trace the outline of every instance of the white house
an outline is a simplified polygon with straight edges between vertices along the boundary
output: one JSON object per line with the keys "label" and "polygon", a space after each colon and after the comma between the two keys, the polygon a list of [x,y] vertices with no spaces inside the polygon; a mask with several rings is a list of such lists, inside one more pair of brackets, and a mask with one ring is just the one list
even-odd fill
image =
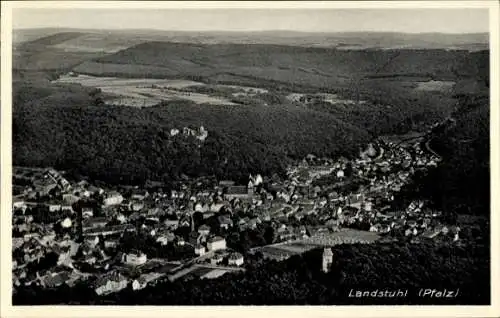
{"label": "white house", "polygon": [[344,171],[342,170],[338,170],[336,174],[337,178],[344,178]]}
{"label": "white house", "polygon": [[224,205],[223,203],[213,203],[210,207],[209,209],[211,213],[212,212],[216,213],[220,212],[220,211]]}
{"label": "white house", "polygon": [[147,282],[142,276],[137,279],[134,280],[132,284],[132,289],[134,290],[138,290],[142,289],[146,287],[148,282]]}
{"label": "white house", "polygon": [[210,231],[210,227],[208,225],[205,224],[201,225],[198,229],[198,233],[201,235],[209,235]]}
{"label": "white house", "polygon": [[133,290],[139,290],[145,288],[148,284],[149,283],[156,280],[161,277],[165,275],[165,274],[158,273],[152,272],[154,273],[147,273],[142,275],[137,279],[136,279],[132,282],[132,286]]}
{"label": "white house", "polygon": [[365,211],[369,212],[373,211],[372,210],[373,205],[372,202],[369,201],[365,201],[363,207]]}
{"label": "white house", "polygon": [[165,226],[174,230],[178,228],[179,224],[179,220],[177,219],[166,219],[164,222]]}
{"label": "white house", "polygon": [[167,245],[169,241],[168,237],[165,235],[161,235],[157,237],[156,242],[160,243],[163,246]]}
{"label": "white house", "polygon": [[200,212],[202,213],[207,211],[208,210],[208,206],[204,205],[203,205],[199,202],[195,204],[194,211],[196,212]]}
{"label": "white house", "polygon": [[261,175],[259,174],[258,173],[254,180],[253,184],[255,185],[253,186],[258,186],[263,183],[263,179]]}
{"label": "white house", "polygon": [[93,215],[93,209],[88,207],[84,207],[86,208],[82,208],[82,216],[85,217],[93,217],[94,213]]}
{"label": "white house", "polygon": [[48,207],[49,207],[49,211],[52,212],[60,211],[61,209],[61,205],[59,204],[49,204]]}
{"label": "white house", "polygon": [[379,232],[381,226],[379,225],[381,224],[376,223],[378,224],[375,224],[371,225],[369,231],[372,232]]}
{"label": "white house", "polygon": [[65,228],[70,228],[72,226],[72,222],[70,218],[66,218],[62,221],[61,222],[61,226]]}
{"label": "white house", "polygon": [[72,206],[70,205],[62,205],[61,207],[61,211],[67,211],[74,212]]}
{"label": "white house", "polygon": [[173,128],[172,130],[171,128],[170,135],[173,136],[174,136],[180,133],[179,129]]}
{"label": "white house", "polygon": [[70,193],[66,194],[63,194],[63,201],[68,204],[70,205],[76,203],[80,198]]}
{"label": "white house", "polygon": [[219,223],[221,228],[228,229],[228,228],[233,226],[233,221],[229,218],[225,216],[220,216],[218,217],[218,221]]}
{"label": "white house", "polygon": [[228,264],[231,265],[236,266],[240,266],[244,263],[244,259],[242,254],[235,252],[230,255],[228,259]]}
{"label": "white house", "polygon": [[24,200],[20,200],[15,198],[13,200],[13,208],[15,209],[19,209],[26,210],[27,206]]}
{"label": "white house", "polygon": [[329,272],[331,264],[332,264],[333,260],[333,254],[331,248],[325,248],[323,253],[322,262],[322,269],[324,273]]}
{"label": "white house", "polygon": [[185,245],[185,241],[184,238],[180,237],[178,237],[177,240],[177,245],[179,246],[183,246]]}
{"label": "white house", "polygon": [[207,244],[207,248],[209,251],[213,251],[226,249],[226,241],[224,238],[217,236],[208,240]]}
{"label": "white house", "polygon": [[145,205],[143,204],[145,203],[136,201],[131,204],[131,210],[134,211],[139,211],[143,209]]}
{"label": "white house", "polygon": [[124,214],[120,213],[119,212],[116,216],[116,220],[123,224],[124,223],[128,220],[127,219]]}
{"label": "white house", "polygon": [[104,204],[105,206],[118,205],[122,203],[124,198],[123,197],[120,193],[116,192],[110,192],[104,200]]}
{"label": "white house", "polygon": [[448,235],[449,230],[447,226],[443,226],[441,229],[441,232],[446,235],[447,233]]}
{"label": "white house", "polygon": [[119,291],[127,287],[128,282],[126,278],[120,274],[116,272],[106,276],[96,282],[95,287],[95,291],[97,295],[104,295]]}
{"label": "white house", "polygon": [[143,190],[134,190],[131,196],[131,199],[134,200],[142,201],[143,200],[149,196],[149,193],[147,191]]}
{"label": "white house", "polygon": [[205,247],[201,245],[196,245],[194,249],[195,254],[200,256],[205,254]]}
{"label": "white house", "polygon": [[133,253],[125,254],[124,254],[123,258],[123,262],[129,265],[136,266],[142,265],[142,264],[146,263],[147,259],[147,257],[144,253],[140,252],[131,252]]}

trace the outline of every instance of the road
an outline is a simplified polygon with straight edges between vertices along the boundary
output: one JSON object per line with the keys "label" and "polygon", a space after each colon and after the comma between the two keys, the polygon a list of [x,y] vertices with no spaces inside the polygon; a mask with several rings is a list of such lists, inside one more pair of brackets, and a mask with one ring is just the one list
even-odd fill
{"label": "road", "polygon": [[192,267],[203,268],[216,269],[220,270],[235,271],[244,271],[244,268],[238,267],[223,266],[208,264],[196,264]]}
{"label": "road", "polygon": [[441,156],[433,150],[430,146],[430,142],[431,142],[433,138],[430,138],[426,140],[424,144],[424,149],[431,153],[432,154],[440,159],[441,159]]}

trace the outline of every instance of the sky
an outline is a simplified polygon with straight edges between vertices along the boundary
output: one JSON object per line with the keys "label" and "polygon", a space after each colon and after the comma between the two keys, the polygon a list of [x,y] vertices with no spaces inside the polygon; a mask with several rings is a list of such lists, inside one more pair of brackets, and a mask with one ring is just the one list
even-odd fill
{"label": "sky", "polygon": [[309,32],[349,32],[366,31],[389,32],[422,33],[436,32],[443,33],[471,33],[488,32],[488,9],[455,8],[445,9],[153,9],[49,9],[15,8],[13,12],[13,29],[50,27],[96,29],[151,29],[181,31],[248,31],[285,30]]}

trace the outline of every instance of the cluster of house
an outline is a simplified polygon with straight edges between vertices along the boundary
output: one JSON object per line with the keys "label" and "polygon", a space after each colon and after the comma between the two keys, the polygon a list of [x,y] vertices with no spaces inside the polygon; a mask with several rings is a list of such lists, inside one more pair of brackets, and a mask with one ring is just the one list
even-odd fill
{"label": "cluster of house", "polygon": [[205,141],[205,140],[208,136],[208,131],[202,126],[200,126],[199,129],[195,129],[187,127],[183,127],[181,130],[176,128],[172,128],[170,131],[170,136],[174,137],[179,135],[186,136],[190,136],[194,137],[200,141]]}
{"label": "cluster of house", "polygon": [[[395,229],[401,229],[405,235],[434,237],[439,233],[447,233],[447,227],[439,221],[441,214],[426,207],[424,201],[416,201],[411,203],[406,210],[401,211],[392,209],[391,204],[396,193],[411,180],[412,175],[418,170],[436,166],[440,159],[422,150],[420,142],[416,142],[410,147],[404,147],[389,143],[369,144],[366,150],[361,150],[359,158],[350,161],[344,158],[335,161],[310,155],[298,165],[289,169],[288,178],[277,193],[278,200],[285,203],[281,205],[275,205],[269,210],[273,219],[284,220],[291,217],[300,220],[308,215],[317,215],[322,225],[334,231],[341,227],[351,227],[361,223],[366,230],[379,233],[388,233]],[[356,190],[343,192],[341,188],[354,179],[359,180],[361,185]],[[326,185],[315,184],[315,181],[323,177],[330,177]],[[285,228],[281,224],[280,229]],[[453,228],[452,233],[457,232]]]}
{"label": "cluster of house", "polygon": [[[14,185],[14,195],[18,195],[28,199],[34,199],[41,196],[48,196],[53,191],[57,189],[64,191],[70,189],[70,182],[62,176],[59,172],[53,169],[22,168],[15,171],[13,177],[17,181]],[[23,186],[15,184],[17,183],[23,184],[21,185]],[[29,186],[24,186],[24,184],[29,184]]]}
{"label": "cluster of house", "polygon": [[[392,211],[389,206],[395,194],[408,182],[415,171],[436,165],[440,159],[426,153],[417,141],[412,147],[403,147],[389,143],[370,144],[354,161],[343,158],[336,160],[309,155],[296,165],[289,167],[285,180],[273,180],[258,174],[249,176],[248,184],[239,185],[229,180],[204,182],[203,178],[185,181],[175,189],[165,192],[160,189],[148,190],[137,187],[105,189],[92,185],[86,181],[71,183],[60,173],[52,169],[15,169],[15,182],[21,184],[13,200],[13,224],[17,236],[13,238],[14,268],[14,286],[37,284],[54,288],[63,283],[72,284],[81,279],[90,280],[99,295],[123,289],[130,283],[135,290],[170,273],[166,271],[146,271],[138,278],[132,279],[116,268],[147,266],[151,261],[143,251],[109,252],[118,250],[121,236],[128,232],[141,232],[154,239],[159,248],[190,248],[192,255],[179,263],[179,268],[196,263],[210,264],[210,266],[239,267],[244,264],[244,256],[227,247],[227,238],[234,233],[271,226],[274,230],[274,243],[310,238],[316,232],[335,232],[343,228],[365,225],[365,232],[386,233],[399,229],[407,236],[422,236],[433,238],[439,235],[452,235],[454,240],[458,240],[459,227],[447,227],[439,222],[439,213],[426,208],[424,202],[412,202],[405,211]],[[44,207],[58,221],[42,224],[36,223],[30,211],[33,207]],[[42,266],[49,255],[57,257],[56,265],[49,268]],[[361,185],[348,190],[355,181]],[[76,211],[74,205],[83,202]],[[328,182],[317,182],[328,177]]]}

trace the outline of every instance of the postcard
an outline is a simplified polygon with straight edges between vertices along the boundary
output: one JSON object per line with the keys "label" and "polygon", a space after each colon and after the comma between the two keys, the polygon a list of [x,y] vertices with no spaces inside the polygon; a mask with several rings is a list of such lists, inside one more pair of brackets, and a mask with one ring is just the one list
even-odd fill
{"label": "postcard", "polygon": [[498,205],[494,194],[498,179],[498,3],[492,1],[400,2],[254,2],[15,1],[2,3],[2,280],[2,317],[196,316],[271,315],[307,316],[416,316],[493,317],[499,315],[498,290]]}

